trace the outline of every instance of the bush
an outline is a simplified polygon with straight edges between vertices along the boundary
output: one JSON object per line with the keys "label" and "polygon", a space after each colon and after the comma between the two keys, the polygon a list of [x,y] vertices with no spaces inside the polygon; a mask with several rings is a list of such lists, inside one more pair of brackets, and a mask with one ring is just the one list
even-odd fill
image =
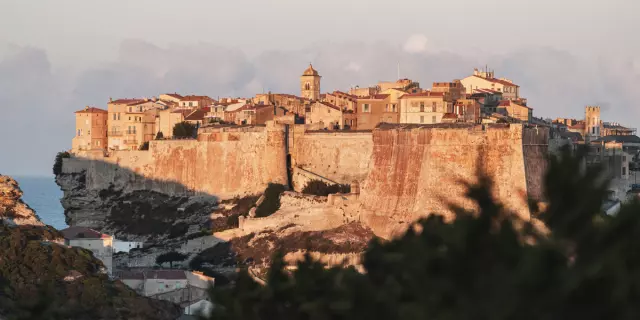
{"label": "bush", "polygon": [[172,268],[172,263],[178,261],[184,261],[188,256],[184,254],[175,251],[171,251],[160,255],[156,257],[156,262],[158,265],[162,265],[163,263],[168,262],[170,263],[170,267]]}
{"label": "bush", "polygon": [[188,232],[189,226],[189,225],[183,222],[180,222],[170,227],[168,238],[173,239],[182,236]]}
{"label": "bush", "polygon": [[[362,257],[363,273],[343,266],[328,267],[311,259],[310,255],[291,272],[286,271],[282,253],[276,253],[264,285],[257,284],[247,271],[240,271],[235,287],[211,290],[212,301],[216,306],[210,319],[425,319],[436,320],[469,319],[638,319],[640,307],[637,302],[640,291],[640,260],[636,254],[640,248],[640,201],[624,204],[615,216],[606,216],[600,211],[609,186],[600,167],[583,167],[584,156],[575,157],[567,151],[560,157],[551,157],[544,183],[546,204],[543,209],[532,204],[532,216],[541,219],[538,223],[512,212],[493,197],[491,180],[481,173],[476,185],[467,185],[467,195],[477,209],[469,210],[450,203],[452,221],[434,213],[417,222],[403,234],[390,241],[374,239]],[[538,228],[541,221],[547,228]]]}
{"label": "bush", "polygon": [[156,140],[160,140],[164,139],[164,136],[162,132],[160,131],[159,131],[156,136],[155,139]]}
{"label": "bush", "polygon": [[149,150],[149,142],[147,141],[140,145],[139,150]]}
{"label": "bush", "polygon": [[66,158],[70,158],[71,156],[69,152],[63,151],[65,152],[58,152],[55,158],[54,164],[53,167],[53,171],[54,175],[59,175],[62,171],[63,160],[62,159]]}
{"label": "bush", "polygon": [[264,200],[256,209],[256,217],[265,217],[269,216],[277,211],[280,207],[280,196],[286,189],[285,185],[279,184],[270,183],[264,193]]}
{"label": "bush", "polygon": [[175,125],[173,129],[173,134],[174,138],[192,138],[194,137],[196,132],[196,128],[193,124],[186,122],[180,122]]}
{"label": "bush", "polygon": [[308,182],[302,191],[302,193],[313,195],[322,196],[328,196],[329,194],[340,193],[351,193],[350,185],[346,184],[328,184],[323,181],[319,180],[313,180]]}

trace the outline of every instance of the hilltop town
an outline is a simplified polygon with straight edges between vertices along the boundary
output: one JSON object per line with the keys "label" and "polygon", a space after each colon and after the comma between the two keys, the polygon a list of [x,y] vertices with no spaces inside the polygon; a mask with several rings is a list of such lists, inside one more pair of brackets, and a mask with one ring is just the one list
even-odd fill
{"label": "hilltop town", "polygon": [[[61,161],[55,180],[65,193],[62,202],[70,229],[62,231],[67,241],[83,246],[90,234],[96,239],[91,249],[104,263],[109,272],[144,295],[184,303],[194,302],[184,298],[182,288],[190,288],[189,277],[220,276],[242,261],[259,272],[276,246],[283,249],[288,262],[296,261],[305,249],[329,264],[344,260],[358,266],[359,254],[371,237],[392,238],[420,218],[435,212],[451,219],[451,203],[472,210],[465,196],[465,181],[473,181],[481,170],[496,183],[492,194],[518,218],[534,222],[528,200],[544,203],[543,186],[547,155],[565,147],[588,146],[587,163],[604,165],[611,180],[610,195],[602,209],[607,214],[615,213],[623,202],[640,194],[635,182],[640,142],[635,129],[602,120],[599,106],[586,106],[584,119],[543,119],[534,117],[533,110],[514,81],[495,77],[494,71],[476,69],[468,77],[448,82],[435,82],[428,90],[409,78],[321,94],[321,74],[310,65],[300,76],[300,95],[277,93],[258,94],[250,98],[214,98],[198,95],[162,94],[153,98],[131,98],[109,99],[106,110],[89,106],[76,112],[76,132],[70,152]],[[157,272],[149,271],[163,254],[179,255],[191,272]],[[320,183],[334,188],[322,195],[315,194],[306,187]],[[177,286],[156,290],[156,282],[174,281]],[[320,245],[303,248],[301,239],[314,240]],[[266,205],[273,209],[264,214]]]}

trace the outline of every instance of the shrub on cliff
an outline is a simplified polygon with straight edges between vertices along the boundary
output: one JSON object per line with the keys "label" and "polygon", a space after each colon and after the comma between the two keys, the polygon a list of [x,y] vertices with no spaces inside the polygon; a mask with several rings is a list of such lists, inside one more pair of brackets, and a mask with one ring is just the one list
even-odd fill
{"label": "shrub on cliff", "polygon": [[319,180],[310,180],[306,185],[302,191],[302,193],[313,195],[322,196],[328,196],[329,194],[340,193],[350,193],[350,185],[346,184],[327,184],[326,182]]}
{"label": "shrub on cliff", "polygon": [[70,158],[70,156],[71,156],[69,152],[63,151],[65,152],[59,152],[57,153],[54,161],[53,170],[54,175],[59,175],[62,171],[63,159],[66,158]]}
{"label": "shrub on cliff", "polygon": [[164,139],[164,135],[163,135],[162,131],[158,131],[158,133],[156,135],[155,140],[160,140]]}
{"label": "shrub on cliff", "polygon": [[280,207],[280,196],[286,189],[285,185],[279,184],[269,183],[269,184],[264,193],[264,200],[260,205],[256,207],[256,217],[265,217],[269,216],[277,211]]}
{"label": "shrub on cliff", "polygon": [[175,124],[175,125],[173,129],[173,134],[174,138],[192,138],[195,136],[196,128],[193,124],[186,122],[182,122]]}
{"label": "shrub on cliff", "polygon": [[184,261],[188,256],[184,254],[175,251],[171,251],[160,255],[156,257],[156,264],[161,265],[164,263],[169,262],[170,264],[170,268],[174,267],[172,266],[173,262]]}
{"label": "shrub on cliff", "polygon": [[9,319],[165,319],[176,319],[181,313],[179,307],[169,302],[154,300],[140,296],[120,282],[114,282],[101,272],[103,264],[86,249],[72,248],[48,241],[61,239],[61,234],[51,227],[17,226],[7,226],[0,223],[0,318]]}
{"label": "shrub on cliff", "polygon": [[366,272],[361,274],[352,268],[334,267],[328,268],[308,257],[291,272],[287,272],[281,254],[274,258],[264,286],[256,283],[246,270],[241,272],[234,287],[226,289],[212,289],[211,296],[216,306],[210,319],[540,319],[639,319],[640,306],[637,302],[640,295],[640,202],[625,204],[616,216],[604,216],[601,212],[601,205],[606,196],[608,181],[603,180],[600,168],[580,169],[583,155],[573,156],[566,149],[561,157],[551,157],[544,184],[548,205],[541,209],[532,204],[533,216],[541,218],[549,230],[536,229],[528,220],[521,220],[492,197],[490,180],[481,174],[477,184],[468,186],[467,196],[477,205],[478,210],[473,212],[451,204],[456,215],[453,221],[446,221],[442,216],[432,215],[419,221],[403,235],[391,241],[373,240],[364,254],[362,264]]}
{"label": "shrub on cliff", "polygon": [[142,143],[139,148],[139,150],[140,150],[144,151],[149,150],[149,142],[147,141],[143,143]]}

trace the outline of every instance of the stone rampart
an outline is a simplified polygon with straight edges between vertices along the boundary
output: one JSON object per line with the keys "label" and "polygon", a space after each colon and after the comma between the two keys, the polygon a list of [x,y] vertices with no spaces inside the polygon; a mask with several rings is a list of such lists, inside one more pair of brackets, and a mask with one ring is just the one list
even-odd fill
{"label": "stone rampart", "polygon": [[150,190],[172,195],[189,195],[198,194],[209,195],[224,199],[263,192],[269,182],[287,184],[287,176],[285,142],[285,126],[271,123],[267,126],[251,127],[220,127],[202,128],[197,139],[151,141],[149,151],[115,151],[106,157],[64,159],[63,172],[75,172],[86,169],[86,189],[105,190],[111,188],[127,191],[140,190]]}
{"label": "stone rampart", "polygon": [[292,166],[297,166],[324,178],[339,183],[349,184],[353,181],[363,181],[367,176],[371,167],[373,144],[371,132],[317,131],[304,131],[304,125],[295,125],[289,134],[289,149],[291,156]]}
{"label": "stone rampart", "polygon": [[541,196],[542,178],[546,164],[544,160],[547,152],[547,133],[546,129],[526,128],[519,124],[474,125],[470,124],[386,126],[373,131],[373,142],[372,169],[362,187],[360,198],[363,207],[362,220],[379,235],[388,236],[404,230],[408,224],[431,213],[439,213],[451,218],[450,203],[473,210],[474,206],[465,196],[465,182],[473,184],[481,171],[494,180],[493,193],[504,205],[522,218],[529,219],[529,212],[526,200],[527,196]]}

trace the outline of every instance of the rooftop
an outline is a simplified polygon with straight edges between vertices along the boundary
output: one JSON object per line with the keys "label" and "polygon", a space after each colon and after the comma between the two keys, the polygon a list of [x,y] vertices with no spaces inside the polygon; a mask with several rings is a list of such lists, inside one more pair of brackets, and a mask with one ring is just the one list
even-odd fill
{"label": "rooftop", "polygon": [[74,226],[59,231],[63,234],[65,239],[69,240],[78,239],[107,239],[112,237],[95,230],[86,227]]}
{"label": "rooftop", "polygon": [[103,109],[92,107],[88,107],[88,106],[84,108],[84,109],[76,111],[75,113],[107,113],[107,111]]}
{"label": "rooftop", "polygon": [[303,76],[317,76],[319,75],[317,71],[313,68],[311,64],[310,64],[308,68],[303,72]]}
{"label": "rooftop", "polygon": [[609,136],[605,136],[595,140],[592,142],[611,142],[630,143],[640,143],[640,137],[639,137],[635,135],[611,135]]}
{"label": "rooftop", "polygon": [[424,91],[426,92],[415,93],[411,93],[405,94],[400,97],[400,99],[404,98],[415,97],[444,97],[446,93],[442,92],[438,92]]}

